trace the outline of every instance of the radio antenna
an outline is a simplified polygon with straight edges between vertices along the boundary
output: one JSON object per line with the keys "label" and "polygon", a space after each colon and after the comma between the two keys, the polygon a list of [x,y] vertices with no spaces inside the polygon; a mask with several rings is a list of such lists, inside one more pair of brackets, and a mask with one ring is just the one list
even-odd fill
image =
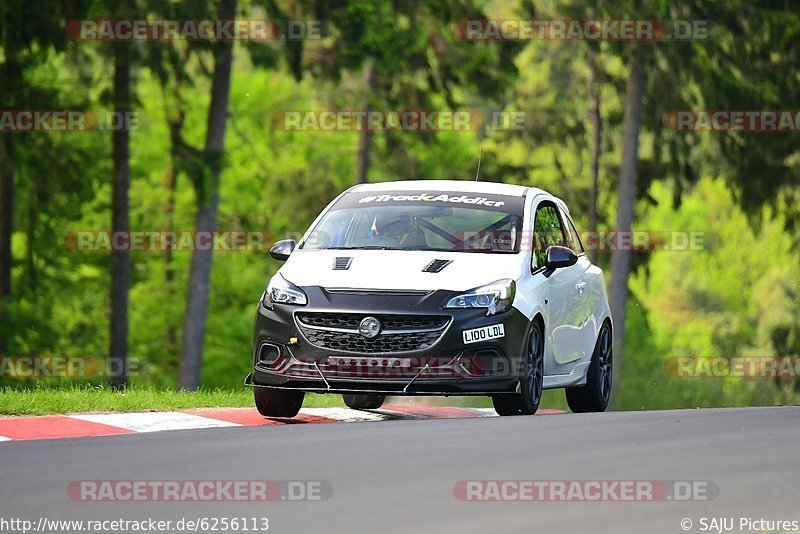
{"label": "radio antenna", "polygon": [[482,156],[482,147],[480,147],[479,155],[475,180],[477,182],[479,178],[480,169]]}

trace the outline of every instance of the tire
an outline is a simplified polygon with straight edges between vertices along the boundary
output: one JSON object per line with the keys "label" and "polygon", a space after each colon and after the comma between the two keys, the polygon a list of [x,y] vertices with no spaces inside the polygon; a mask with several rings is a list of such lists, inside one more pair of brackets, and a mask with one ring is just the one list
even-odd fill
{"label": "tire", "polygon": [[385,400],[385,396],[376,394],[344,394],[342,395],[345,405],[352,409],[360,410],[371,409],[377,409],[381,407]]}
{"label": "tire", "polygon": [[521,360],[520,378],[518,384],[519,393],[492,396],[492,400],[495,411],[501,416],[516,415],[534,415],[538,409],[541,400],[543,389],[543,352],[544,342],[541,325],[537,322],[533,322],[531,327]]}
{"label": "tire", "polygon": [[290,418],[296,416],[301,409],[305,393],[302,391],[292,391],[273,389],[266,387],[254,387],[254,396],[256,407],[259,413],[266,417],[281,417]]}
{"label": "tire", "polygon": [[601,328],[592,357],[588,372],[586,385],[578,388],[566,388],[566,395],[567,402],[572,412],[577,413],[602,412],[606,410],[609,402],[613,376],[613,349],[610,325],[606,321]]}
{"label": "tire", "polygon": [[492,396],[492,401],[494,409],[498,415],[503,416],[518,415],[520,414],[518,394],[506,394],[502,395],[496,395]]}

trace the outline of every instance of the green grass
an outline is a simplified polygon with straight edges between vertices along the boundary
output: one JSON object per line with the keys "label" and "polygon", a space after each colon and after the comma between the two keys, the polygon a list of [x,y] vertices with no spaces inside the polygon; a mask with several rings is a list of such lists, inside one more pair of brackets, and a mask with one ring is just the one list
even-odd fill
{"label": "green grass", "polygon": [[[86,385],[52,387],[43,386],[21,387],[3,387],[0,391],[0,416],[23,415],[40,415],[66,413],[159,411],[186,410],[200,408],[217,408],[254,407],[252,391],[248,389],[202,389],[195,392],[178,391],[147,386],[131,386],[124,392],[117,392],[107,387]],[[487,397],[417,397],[418,401],[423,404],[446,406],[491,407],[491,400]],[[330,394],[326,395],[309,393],[305,397],[303,407],[339,407],[344,406],[340,395]],[[544,391],[541,408],[566,409],[562,390]]]}
{"label": "green grass", "polygon": [[[130,387],[124,392],[118,392],[106,387],[80,386],[66,386],[57,388],[38,387],[26,388],[5,387],[0,394],[0,415],[40,415],[62,413],[156,411],[186,410],[196,408],[235,407],[254,407],[253,396],[251,389],[217,389],[192,392],[159,389],[151,387],[136,386]],[[343,406],[340,395],[327,395],[307,394],[304,403],[305,407]]]}

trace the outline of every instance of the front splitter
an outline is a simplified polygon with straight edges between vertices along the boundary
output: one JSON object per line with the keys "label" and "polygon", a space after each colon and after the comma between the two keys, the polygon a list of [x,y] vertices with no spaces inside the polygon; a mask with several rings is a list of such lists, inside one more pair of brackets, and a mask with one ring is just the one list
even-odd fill
{"label": "front splitter", "polygon": [[[337,380],[325,380],[322,385],[306,380],[297,380],[300,385],[294,386],[272,385],[257,384],[253,382],[253,373],[249,373],[244,380],[244,385],[251,387],[256,387],[290,391],[300,391],[318,393],[349,394],[378,394],[394,396],[487,396],[509,394],[516,393],[513,389],[506,390],[498,389],[488,389],[484,390],[476,389],[464,390],[456,387],[452,389],[444,388],[438,390],[436,385],[415,382],[410,384],[400,382],[391,384],[398,388],[381,389],[380,384],[364,381],[348,380],[347,384],[357,384],[358,386],[343,387],[336,384]],[[508,386],[513,387],[516,381],[511,381]],[[412,387],[416,383],[425,388]]]}

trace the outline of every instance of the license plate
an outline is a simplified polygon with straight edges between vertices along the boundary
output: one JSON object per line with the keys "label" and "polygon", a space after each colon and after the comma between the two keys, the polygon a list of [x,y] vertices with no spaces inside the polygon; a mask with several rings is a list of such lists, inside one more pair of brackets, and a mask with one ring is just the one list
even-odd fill
{"label": "license plate", "polygon": [[504,324],[497,324],[474,329],[466,330],[462,332],[464,344],[474,343],[504,337]]}

